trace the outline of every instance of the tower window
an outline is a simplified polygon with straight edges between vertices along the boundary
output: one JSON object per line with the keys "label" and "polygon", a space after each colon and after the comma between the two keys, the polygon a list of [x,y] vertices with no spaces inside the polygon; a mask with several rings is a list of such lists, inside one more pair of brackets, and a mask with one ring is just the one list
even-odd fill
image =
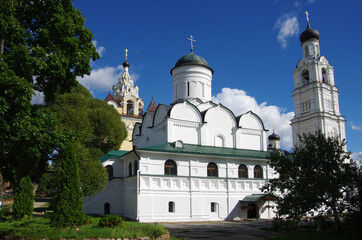
{"label": "tower window", "polygon": [[322,82],[324,83],[328,83],[327,74],[327,72],[325,68],[323,68],[322,71]]}
{"label": "tower window", "polygon": [[254,168],[254,178],[263,178],[263,171],[261,166],[260,165],[256,165]]}
{"label": "tower window", "polygon": [[173,201],[169,201],[171,202],[168,202],[168,212],[175,212],[175,203]]}
{"label": "tower window", "polygon": [[177,165],[175,161],[171,160],[167,160],[164,165],[164,174],[167,175],[177,175]]}
{"label": "tower window", "polygon": [[133,112],[133,110],[134,106],[132,105],[134,105],[132,101],[128,100],[130,101],[127,101],[127,114],[133,115],[134,110]]}
{"label": "tower window", "polygon": [[310,83],[309,72],[308,70],[303,70],[302,74],[303,80],[304,85],[306,85]]}
{"label": "tower window", "polygon": [[207,169],[207,176],[218,177],[218,168],[216,164],[212,162],[208,164]]}
{"label": "tower window", "polygon": [[248,178],[248,171],[247,167],[243,164],[240,164],[238,170],[238,174],[239,178]]}
{"label": "tower window", "polygon": [[187,96],[190,96],[190,84],[188,81],[187,86]]}

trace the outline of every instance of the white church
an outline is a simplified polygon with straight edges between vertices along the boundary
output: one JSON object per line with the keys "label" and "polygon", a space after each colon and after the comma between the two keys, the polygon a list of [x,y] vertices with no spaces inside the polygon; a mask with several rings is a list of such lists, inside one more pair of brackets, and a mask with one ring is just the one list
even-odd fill
{"label": "white church", "polygon": [[[214,71],[202,57],[194,54],[191,37],[191,53],[180,58],[171,70],[173,85],[173,103],[169,105],[160,104],[156,107],[153,100],[144,115],[142,123],[135,123],[132,137],[133,151],[112,151],[100,158],[109,173],[109,182],[105,190],[94,196],[83,198],[84,211],[88,214],[115,214],[142,222],[162,222],[211,221],[256,218],[273,218],[277,207],[272,198],[261,191],[261,187],[265,185],[269,179],[277,177],[273,169],[269,167],[267,159],[269,152],[280,149],[280,137],[274,133],[268,135],[268,131],[264,126],[262,119],[251,111],[235,117],[231,110],[222,105],[211,102],[212,90],[212,78]],[[344,119],[339,112],[337,89],[334,84],[333,68],[324,56],[320,56],[319,43],[319,32],[311,28],[308,21],[308,27],[300,36],[303,52],[303,56],[294,72],[295,89],[293,93],[295,116],[292,122],[293,142],[297,144],[297,134],[311,132],[320,129],[326,134],[332,134],[345,138]]]}

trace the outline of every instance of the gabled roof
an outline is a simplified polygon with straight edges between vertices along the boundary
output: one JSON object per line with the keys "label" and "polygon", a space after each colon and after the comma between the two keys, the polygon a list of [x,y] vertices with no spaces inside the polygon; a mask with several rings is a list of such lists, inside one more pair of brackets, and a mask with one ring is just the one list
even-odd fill
{"label": "gabled roof", "polygon": [[104,101],[106,102],[113,101],[117,103],[118,105],[118,101],[110,94],[110,91]]}
{"label": "gabled roof", "polygon": [[153,99],[153,96],[152,99],[146,111],[149,112],[155,112],[157,108],[157,106]]}
{"label": "gabled roof", "polygon": [[136,149],[138,151],[142,151],[163,152],[167,152],[185,154],[205,155],[225,157],[244,158],[265,159],[269,156],[269,152],[263,151],[244,149],[239,149],[220,147],[209,146],[205,146],[189,144],[183,144],[183,148],[179,147],[175,147],[175,143],[162,143],[164,144],[155,145]]}
{"label": "gabled roof", "polygon": [[101,156],[100,161],[103,162],[111,158],[119,158],[129,152],[129,151],[113,150],[114,151],[109,151],[108,153]]}

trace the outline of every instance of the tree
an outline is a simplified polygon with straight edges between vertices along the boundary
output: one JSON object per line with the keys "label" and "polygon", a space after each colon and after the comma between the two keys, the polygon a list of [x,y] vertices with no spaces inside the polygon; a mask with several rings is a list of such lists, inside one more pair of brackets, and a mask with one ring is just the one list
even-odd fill
{"label": "tree", "polygon": [[61,151],[60,172],[60,179],[59,183],[58,192],[54,199],[54,211],[51,217],[51,221],[53,226],[60,227],[66,227],[82,225],[85,219],[82,203],[82,193],[80,187],[78,168],[76,157],[73,144],[70,141]]}
{"label": "tree", "polygon": [[358,178],[356,166],[349,158],[350,154],[345,152],[345,141],[339,142],[338,138],[330,137],[326,138],[322,132],[319,131],[314,134],[303,135],[300,139],[300,144],[296,146],[291,156],[285,156],[279,152],[272,153],[270,159],[270,164],[279,175],[279,178],[271,179],[269,184],[266,189],[279,197],[278,206],[278,213],[297,220],[303,216],[312,214],[316,212],[320,215],[333,215],[337,231],[340,227],[340,215],[345,212],[349,212],[354,210],[358,207],[355,200],[357,196],[357,182]]}
{"label": "tree", "polygon": [[111,150],[118,149],[127,134],[125,127],[118,114],[114,108],[103,101],[93,98],[87,89],[79,84],[72,92],[63,94],[58,96],[55,102],[50,109],[59,117],[60,121],[58,128],[59,131],[71,131],[75,138],[74,145],[78,163],[80,175],[81,187],[84,195],[88,196],[96,193],[104,189],[108,180],[107,172],[102,165],[99,160],[101,156]]}
{"label": "tree", "polygon": [[34,202],[33,187],[31,180],[29,176],[22,178],[19,185],[16,189],[15,192],[13,210],[13,217],[16,219],[20,219],[24,217],[25,216],[29,216],[30,218],[33,214],[33,206]]}

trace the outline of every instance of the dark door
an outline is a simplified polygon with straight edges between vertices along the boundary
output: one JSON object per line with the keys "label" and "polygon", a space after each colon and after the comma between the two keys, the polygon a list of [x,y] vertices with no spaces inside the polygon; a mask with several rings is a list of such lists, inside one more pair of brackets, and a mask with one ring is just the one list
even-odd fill
{"label": "dark door", "polygon": [[256,218],[257,216],[257,211],[256,204],[254,203],[249,203],[247,207],[247,218]]}

